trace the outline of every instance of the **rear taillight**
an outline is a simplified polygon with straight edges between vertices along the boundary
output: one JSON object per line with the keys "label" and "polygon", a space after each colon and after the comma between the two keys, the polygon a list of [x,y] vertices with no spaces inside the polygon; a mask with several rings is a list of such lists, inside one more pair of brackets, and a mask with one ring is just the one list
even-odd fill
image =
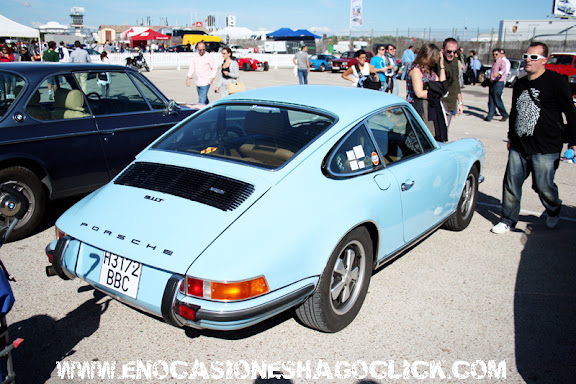
{"label": "rear taillight", "polygon": [[266,280],[264,276],[260,276],[252,279],[234,282],[221,282],[205,280],[187,276],[179,291],[186,295],[210,300],[225,301],[235,301],[249,299],[269,292],[269,288]]}

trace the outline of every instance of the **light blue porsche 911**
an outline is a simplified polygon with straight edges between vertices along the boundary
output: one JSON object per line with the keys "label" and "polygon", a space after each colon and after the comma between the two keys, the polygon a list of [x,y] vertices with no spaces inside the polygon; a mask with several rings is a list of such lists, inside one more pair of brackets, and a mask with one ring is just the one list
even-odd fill
{"label": "light blue porsche 911", "polygon": [[108,184],[77,203],[56,221],[58,238],[46,248],[51,264],[46,271],[66,279],[78,278],[122,302],[158,316],[170,324],[205,329],[232,330],[248,327],[295,306],[298,319],[307,326],[325,332],[336,332],[351,324],[363,304],[373,271],[440,226],[456,231],[467,228],[475,209],[484,156],[484,146],[476,139],[465,139],[438,145],[412,107],[400,98],[373,90],[327,86],[282,86],[246,91],[218,100],[168,131],[137,156],[133,162]]}

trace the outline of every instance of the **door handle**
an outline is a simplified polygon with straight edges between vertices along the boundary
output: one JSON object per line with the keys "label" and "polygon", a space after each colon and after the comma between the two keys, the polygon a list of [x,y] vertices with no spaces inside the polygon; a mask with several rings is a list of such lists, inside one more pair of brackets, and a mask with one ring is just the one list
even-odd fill
{"label": "door handle", "polygon": [[413,187],[415,182],[412,180],[413,181],[408,181],[404,183],[401,184],[401,189],[402,191],[406,191]]}

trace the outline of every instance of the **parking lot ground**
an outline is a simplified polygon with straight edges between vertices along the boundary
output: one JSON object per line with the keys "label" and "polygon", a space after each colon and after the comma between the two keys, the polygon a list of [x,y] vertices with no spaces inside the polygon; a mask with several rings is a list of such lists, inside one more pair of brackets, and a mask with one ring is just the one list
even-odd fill
{"label": "parking lot ground", "polygon": [[[471,382],[544,383],[570,383],[576,373],[576,206],[576,165],[561,163],[556,178],[564,206],[559,227],[552,231],[545,228],[544,210],[528,179],[523,190],[521,221],[515,230],[505,235],[493,235],[489,230],[499,219],[502,180],[507,158],[506,143],[507,123],[483,121],[487,107],[487,88],[468,86],[463,90],[465,113],[454,120],[449,131],[450,140],[466,137],[476,137],[486,145],[486,159],[477,210],[469,227],[463,233],[439,230],[373,275],[368,295],[359,315],[349,327],[336,334],[324,334],[305,328],[288,312],[250,328],[234,332],[222,332],[179,329],[97,293],[77,279],[72,281],[46,277],[44,248],[54,237],[53,222],[47,222],[43,230],[32,237],[4,245],[1,257],[17,282],[11,283],[17,300],[7,318],[11,336],[25,338],[24,343],[13,352],[18,383],[151,382],[264,383],[245,370],[253,363],[294,376],[284,382],[303,383]],[[185,86],[184,70],[151,71],[148,76],[170,97],[180,102],[194,103],[197,99],[196,90]],[[290,69],[279,69],[266,72],[241,73],[248,89],[260,87],[298,83]],[[65,375],[61,361],[73,367],[77,364],[96,365],[95,378]],[[349,85],[337,73],[310,73],[310,84]],[[99,378],[100,368],[106,364],[114,365],[114,379],[107,371]],[[489,361],[497,362],[502,370],[496,375],[487,368]],[[55,216],[72,202],[61,202],[53,211]],[[510,107],[511,90],[504,89],[505,106]],[[145,369],[137,377],[137,360]],[[195,373],[201,374],[194,381],[188,377]],[[208,379],[200,380],[204,371]],[[405,92],[404,81],[399,86]]]}

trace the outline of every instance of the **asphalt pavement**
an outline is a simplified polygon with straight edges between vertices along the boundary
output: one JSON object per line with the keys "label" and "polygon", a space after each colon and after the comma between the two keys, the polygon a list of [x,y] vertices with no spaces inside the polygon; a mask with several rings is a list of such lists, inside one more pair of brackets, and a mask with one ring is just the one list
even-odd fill
{"label": "asphalt pavement", "polygon": [[[289,377],[275,381],[290,383],[486,382],[529,383],[552,383],[571,382],[576,372],[576,192],[576,164],[560,163],[556,179],[564,205],[559,227],[555,230],[546,230],[543,208],[528,179],[523,190],[521,221],[513,232],[502,235],[491,234],[490,229],[499,220],[502,180],[507,158],[506,137],[508,123],[482,121],[487,111],[488,90],[478,85],[463,88],[464,114],[454,119],[449,131],[450,140],[468,137],[478,138],[486,146],[486,159],[477,210],[469,227],[463,233],[439,230],[373,275],[366,300],[358,316],[350,326],[337,334],[325,334],[306,328],[297,322],[290,311],[248,329],[231,332],[204,331],[179,329],[97,293],[81,280],[66,281],[45,275],[44,268],[48,263],[43,249],[54,237],[54,219],[75,201],[61,201],[51,207],[50,216],[38,233],[26,239],[4,245],[1,258],[18,281],[12,284],[17,303],[7,317],[11,336],[26,339],[13,353],[18,383],[166,382],[263,383],[266,370],[285,373]],[[179,102],[194,103],[197,99],[196,89],[185,85],[186,69],[154,71],[146,75],[168,96]],[[241,76],[248,89],[298,83],[289,69],[272,69],[268,72],[243,72]],[[350,85],[338,75],[327,72],[309,74],[309,84]],[[511,88],[504,91],[505,107],[510,108]],[[405,95],[405,84],[400,80],[401,97]],[[211,90],[210,98],[215,100],[219,96]],[[101,371],[103,367],[114,367],[113,371]],[[83,364],[85,377],[78,377]],[[91,367],[96,378],[89,379]]]}

